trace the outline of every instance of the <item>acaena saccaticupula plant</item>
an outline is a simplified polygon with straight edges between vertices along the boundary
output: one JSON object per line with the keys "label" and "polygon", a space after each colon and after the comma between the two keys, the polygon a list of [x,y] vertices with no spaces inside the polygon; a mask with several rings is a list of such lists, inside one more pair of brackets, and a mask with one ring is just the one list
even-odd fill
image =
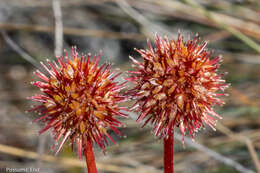
{"label": "acaena saccaticupula plant", "polygon": [[100,55],[92,57],[90,54],[80,56],[76,50],[76,48],[72,48],[72,58],[70,59],[65,51],[65,57],[57,57],[58,63],[47,60],[47,65],[41,63],[44,68],[48,73],[47,75],[37,70],[34,74],[42,80],[33,82],[31,83],[40,88],[42,93],[29,98],[33,100],[41,103],[30,110],[35,111],[42,115],[42,116],[35,120],[34,122],[42,121],[46,126],[40,130],[40,134],[51,128],[56,142],[61,141],[57,150],[57,154],[65,143],[69,138],[73,149],[73,144],[76,142],[78,154],[81,159],[82,151],[85,156],[89,173],[95,173],[97,172],[92,145],[94,142],[104,151],[108,142],[107,138],[114,142],[108,133],[108,129],[112,129],[116,134],[120,136],[122,135],[117,128],[122,125],[116,118],[119,117],[124,117],[128,116],[120,111],[127,109],[119,106],[118,104],[127,98],[119,93],[122,88],[124,87],[125,83],[120,84],[113,80],[121,74],[119,73],[111,72],[111,64],[105,64],[98,66]]}
{"label": "acaena saccaticupula plant", "polygon": [[192,138],[194,133],[206,124],[214,129],[216,122],[216,118],[221,118],[218,114],[213,111],[213,106],[225,104],[218,96],[226,95],[217,91],[222,91],[228,86],[222,78],[222,74],[216,74],[221,60],[219,56],[211,59],[211,53],[205,49],[207,42],[200,44],[198,37],[185,42],[179,33],[177,40],[169,40],[167,37],[161,38],[157,35],[155,37],[155,49],[148,40],[148,49],[135,49],[141,56],[144,61],[140,62],[131,57],[136,69],[135,71],[130,71],[130,76],[126,79],[135,85],[134,88],[128,91],[129,97],[137,101],[131,109],[140,112],[137,122],[143,122],[143,127],[148,123],[152,125],[155,135],[164,139],[164,167],[165,173],[173,173],[173,158],[174,128],[178,126],[184,138],[185,133],[187,130]]}

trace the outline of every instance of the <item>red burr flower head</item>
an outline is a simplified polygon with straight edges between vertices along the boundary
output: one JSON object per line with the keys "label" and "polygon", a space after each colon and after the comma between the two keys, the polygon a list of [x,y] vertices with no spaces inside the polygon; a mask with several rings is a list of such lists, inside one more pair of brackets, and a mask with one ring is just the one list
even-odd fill
{"label": "red burr flower head", "polygon": [[144,127],[148,122],[153,126],[153,130],[156,136],[167,138],[169,134],[173,131],[175,126],[179,127],[184,139],[185,131],[188,130],[192,138],[195,131],[207,124],[214,129],[216,122],[216,118],[221,118],[218,114],[214,112],[212,107],[216,104],[221,105],[225,103],[216,97],[226,94],[216,93],[220,90],[222,91],[228,86],[217,72],[221,58],[217,57],[211,59],[211,53],[205,49],[206,43],[200,44],[198,38],[184,42],[180,33],[177,40],[170,40],[166,37],[163,39],[156,35],[155,42],[155,49],[148,40],[148,45],[149,49],[143,50],[135,49],[143,57],[143,62],[140,62],[131,57],[136,68],[136,71],[130,71],[130,76],[126,79],[136,85],[128,93],[131,99],[136,99],[136,102],[131,109],[141,112],[136,122],[144,121]]}
{"label": "red burr flower head", "polygon": [[65,51],[65,58],[61,57],[57,58],[58,63],[47,60],[48,66],[42,63],[42,65],[48,73],[48,76],[37,70],[34,74],[42,80],[31,83],[40,88],[43,94],[41,94],[30,97],[30,99],[42,103],[30,110],[35,111],[43,115],[34,122],[41,121],[45,123],[45,127],[39,131],[40,134],[51,128],[55,136],[54,137],[57,142],[62,138],[61,142],[58,148],[57,153],[58,153],[67,139],[70,138],[72,145],[74,142],[77,144],[78,154],[81,158],[82,148],[84,149],[86,142],[95,142],[101,149],[105,150],[105,147],[108,142],[107,138],[114,142],[106,130],[111,129],[121,137],[121,133],[116,128],[122,125],[116,118],[119,117],[124,117],[127,115],[119,111],[126,110],[117,104],[125,100],[125,96],[119,94],[125,83],[119,84],[113,80],[121,74],[119,73],[116,74],[110,70],[111,66],[110,64],[104,64],[100,67],[98,66],[100,55],[91,58],[91,54],[79,56],[76,48],[72,48],[72,59],[69,59],[67,54]]}

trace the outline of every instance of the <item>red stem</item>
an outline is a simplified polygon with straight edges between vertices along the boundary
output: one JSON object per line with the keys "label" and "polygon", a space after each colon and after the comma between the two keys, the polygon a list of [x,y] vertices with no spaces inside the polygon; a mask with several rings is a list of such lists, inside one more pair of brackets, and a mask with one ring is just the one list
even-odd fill
{"label": "red stem", "polygon": [[96,163],[95,162],[95,158],[94,154],[91,140],[87,140],[86,144],[85,153],[86,161],[88,169],[88,173],[97,173]]}
{"label": "red stem", "polygon": [[174,152],[174,133],[172,132],[168,135],[170,136],[166,139],[164,139],[164,173],[174,173],[174,164],[173,160]]}

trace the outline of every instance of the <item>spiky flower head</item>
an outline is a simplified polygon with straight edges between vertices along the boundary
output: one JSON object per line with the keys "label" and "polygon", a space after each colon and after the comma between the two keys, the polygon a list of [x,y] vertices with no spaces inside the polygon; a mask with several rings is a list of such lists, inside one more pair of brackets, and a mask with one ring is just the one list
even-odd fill
{"label": "spiky flower head", "polygon": [[177,40],[169,40],[167,37],[161,38],[156,35],[155,40],[155,49],[148,40],[148,45],[149,49],[143,50],[144,49],[136,50],[143,58],[143,62],[140,62],[131,57],[136,68],[136,71],[130,71],[129,81],[135,84],[135,87],[131,90],[128,93],[132,99],[136,99],[136,102],[131,109],[141,112],[136,122],[144,121],[143,127],[148,123],[152,124],[155,135],[163,138],[167,138],[169,134],[173,131],[175,126],[179,127],[184,139],[186,129],[193,139],[194,132],[207,124],[214,129],[216,122],[216,118],[221,118],[218,114],[214,112],[212,107],[216,104],[221,105],[225,103],[217,97],[225,94],[217,93],[220,89],[222,91],[228,86],[222,78],[216,73],[221,59],[219,56],[211,59],[211,53],[205,49],[207,43],[200,44],[198,38],[194,38],[193,40],[183,41],[183,36],[179,35]]}
{"label": "spiky flower head", "polygon": [[82,151],[85,147],[86,142],[95,142],[101,149],[105,150],[105,147],[108,142],[107,138],[114,142],[108,133],[107,129],[111,129],[121,137],[121,133],[116,128],[122,125],[116,118],[119,117],[124,117],[127,115],[119,111],[126,110],[117,104],[125,100],[125,97],[119,94],[124,85],[124,83],[119,84],[113,80],[121,74],[119,73],[111,72],[111,64],[104,64],[99,67],[98,64],[100,59],[100,55],[92,57],[90,54],[80,56],[74,47],[72,50],[72,59],[69,58],[65,51],[65,58],[61,57],[57,57],[58,64],[54,62],[47,61],[48,66],[43,63],[41,63],[44,68],[48,73],[48,76],[37,70],[34,74],[42,80],[31,83],[39,88],[44,93],[30,97],[30,99],[42,103],[30,110],[35,111],[43,115],[34,122],[41,121],[45,124],[44,128],[40,130],[40,134],[51,128],[56,141],[61,141],[56,153],[58,153],[67,139],[71,139],[71,144],[77,143],[78,153],[79,157],[81,157]]}

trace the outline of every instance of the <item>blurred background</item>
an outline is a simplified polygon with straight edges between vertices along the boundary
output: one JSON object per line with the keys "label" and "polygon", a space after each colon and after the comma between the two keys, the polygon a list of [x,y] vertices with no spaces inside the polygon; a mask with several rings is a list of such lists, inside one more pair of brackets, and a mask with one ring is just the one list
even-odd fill
{"label": "blurred background", "polygon": [[[175,153],[175,172],[184,173],[215,173],[260,172],[260,165],[258,157],[260,153],[260,10],[260,0],[160,0],[28,0],[0,0],[0,127],[0,172],[6,172],[6,168],[31,168],[29,172],[64,173],[83,173],[87,172],[84,159],[80,161],[67,143],[61,152],[56,158],[51,148],[54,142],[49,132],[39,137],[38,132],[42,125],[31,122],[39,115],[26,112],[33,103],[25,98],[39,92],[37,88],[30,85],[30,81],[37,79],[31,74],[39,66],[39,62],[48,59],[54,59],[56,55],[61,55],[65,48],[71,55],[71,46],[76,45],[81,53],[97,53],[102,49],[102,62],[114,62],[114,68],[118,67],[123,71],[132,69],[128,55],[138,57],[133,48],[146,48],[146,38],[152,38],[155,32],[162,36],[167,35],[171,38],[176,38],[178,31],[184,34],[186,39],[199,34],[202,40],[208,40],[208,49],[213,50],[213,56],[223,54],[223,61],[220,71],[229,73],[224,77],[231,86],[226,92],[231,96],[223,98],[226,103],[223,107],[214,109],[224,118],[218,122],[217,132],[207,127],[195,136],[195,142],[191,141],[189,137],[185,138],[185,149],[180,141],[180,136],[176,134]],[[126,124],[126,128],[121,129],[127,138],[112,137],[118,141],[116,145],[108,146],[106,156],[97,147],[95,150],[98,170],[103,173],[154,173],[163,172],[163,153],[162,142],[155,138],[148,127],[143,129],[134,120],[136,115],[132,114],[131,118],[121,120]]]}

